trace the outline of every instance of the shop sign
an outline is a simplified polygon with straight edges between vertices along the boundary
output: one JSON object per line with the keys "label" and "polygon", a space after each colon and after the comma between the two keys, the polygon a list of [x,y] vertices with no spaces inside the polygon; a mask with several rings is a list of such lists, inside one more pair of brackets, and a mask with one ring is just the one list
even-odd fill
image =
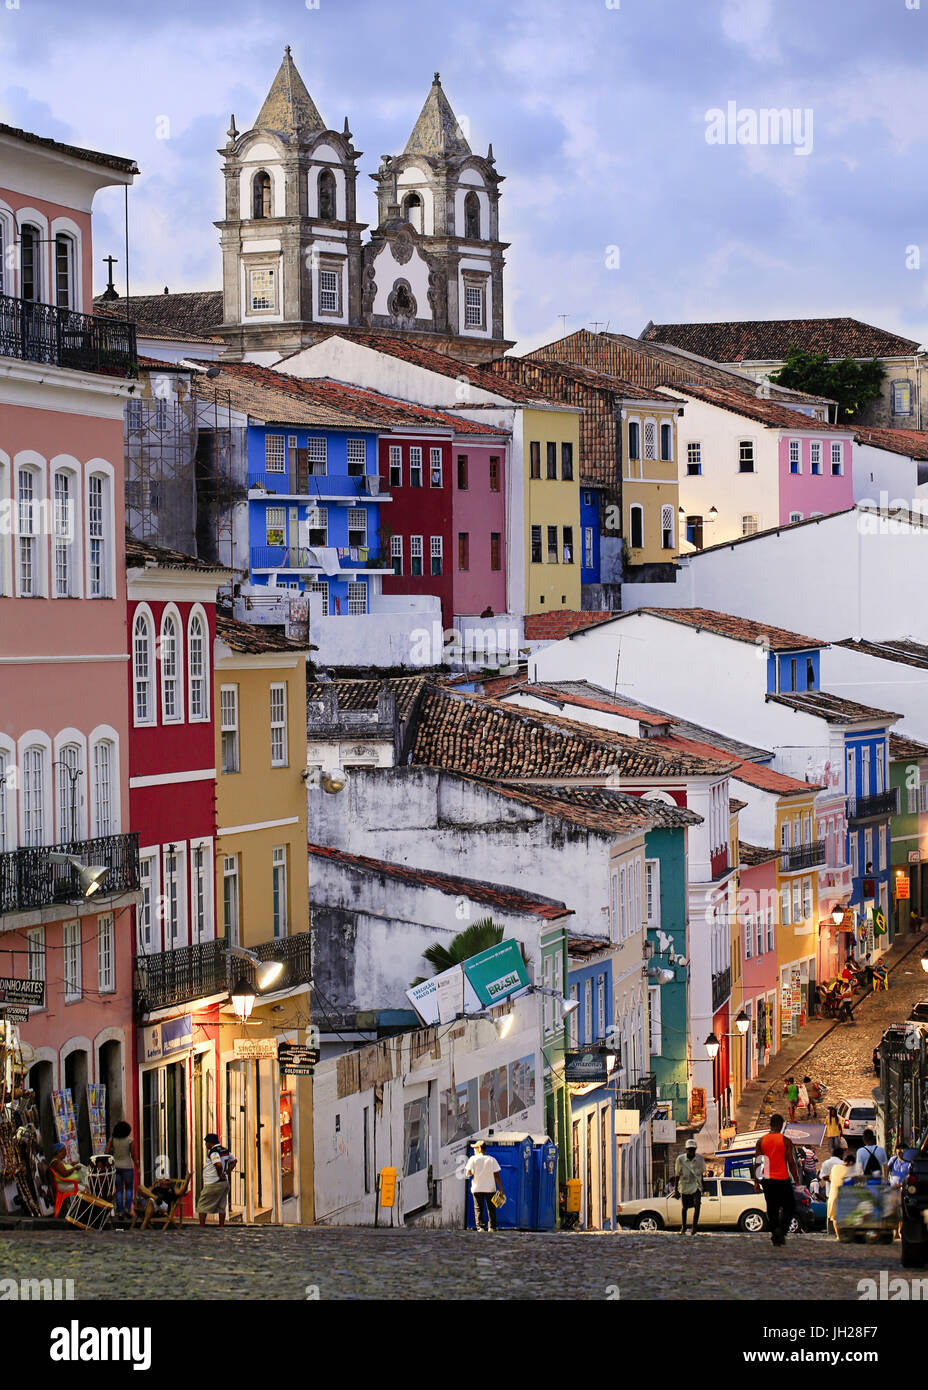
{"label": "shop sign", "polygon": [[510,938],[464,961],[463,966],[466,976],[484,1007],[489,1007],[517,991],[528,987],[530,982],[518,942]]}
{"label": "shop sign", "polygon": [[20,1023],[27,1022],[30,1015],[30,1011],[28,1007],[18,1007],[8,1006],[0,1009],[0,1016],[5,1021],[9,1023]]}
{"label": "shop sign", "polygon": [[193,1032],[192,1015],[187,1015],[168,1020],[143,1030],[143,1060],[147,1062],[159,1060],[189,1048],[192,1044],[192,1036]]}
{"label": "shop sign", "polygon": [[640,1113],[634,1109],[616,1109],[614,1113],[615,1117],[615,1135],[630,1137],[638,1134],[640,1127]]}
{"label": "shop sign", "polygon": [[897,900],[910,899],[910,882],[907,876],[901,875],[895,880],[895,896]]}
{"label": "shop sign", "polygon": [[275,1038],[254,1039],[237,1037],[233,1041],[233,1050],[235,1058],[263,1060],[267,1059],[276,1060],[278,1055],[277,1042]]}
{"label": "shop sign", "polygon": [[908,862],[911,864],[917,864],[921,862],[921,850],[913,850],[908,852]]}
{"label": "shop sign", "polygon": [[313,1076],[315,1066],[318,1062],[320,1054],[318,1048],[308,1047],[296,1043],[278,1042],[277,1047],[277,1056],[281,1075],[300,1076]]}
{"label": "shop sign", "polygon": [[654,1119],[651,1124],[652,1134],[652,1142],[663,1144],[672,1144],[676,1142],[677,1134],[677,1126],[675,1121],[671,1119]]}
{"label": "shop sign", "polygon": [[564,1080],[570,1084],[607,1083],[609,1075],[606,1052],[569,1052],[565,1053]]}
{"label": "shop sign", "polygon": [[22,979],[7,977],[0,977],[0,1004],[31,1005],[38,1007],[43,1007],[45,1003],[45,982],[41,980]]}

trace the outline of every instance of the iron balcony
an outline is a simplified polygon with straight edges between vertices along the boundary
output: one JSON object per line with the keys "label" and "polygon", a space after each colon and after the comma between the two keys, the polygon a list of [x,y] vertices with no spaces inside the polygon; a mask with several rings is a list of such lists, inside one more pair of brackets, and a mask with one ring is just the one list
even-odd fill
{"label": "iron balcony", "polygon": [[781,871],[786,872],[808,869],[826,864],[826,844],[824,840],[820,840],[788,848],[781,849],[780,863]]}
{"label": "iron balcony", "polygon": [[712,976],[712,1004],[713,1012],[717,1011],[731,994],[731,968],[728,967]]}
{"label": "iron balcony", "polygon": [[636,1110],[643,1120],[648,1117],[657,1105],[657,1096],[656,1073],[645,1073],[632,1086],[619,1093],[622,1109]]}
{"label": "iron balcony", "polygon": [[110,870],[100,889],[100,897],[134,892],[139,889],[138,833],[130,833],[102,837],[82,842],[70,842],[38,847],[25,847],[0,855],[0,913],[25,912],[60,903],[72,902],[81,899],[77,870],[67,864],[49,863],[49,853],[72,855],[84,865],[108,865]]}
{"label": "iron balcony", "polygon": [[848,801],[848,819],[854,821],[859,821],[884,817],[897,814],[899,809],[897,788],[891,788],[882,792],[862,797],[851,797]]}
{"label": "iron balcony", "polygon": [[[227,993],[241,977],[256,989],[255,967],[246,958],[232,955],[224,937],[150,955],[140,955],[136,962],[136,1001],[139,1012],[143,1014],[191,1002],[196,999]],[[310,933],[306,932],[248,947],[262,962],[281,961],[285,969],[272,986],[273,993],[311,981]]]}
{"label": "iron balcony", "polygon": [[86,315],[69,309],[0,294],[0,357],[9,357],[77,370],[130,378],[138,377],[138,369],[135,325],[123,319]]}

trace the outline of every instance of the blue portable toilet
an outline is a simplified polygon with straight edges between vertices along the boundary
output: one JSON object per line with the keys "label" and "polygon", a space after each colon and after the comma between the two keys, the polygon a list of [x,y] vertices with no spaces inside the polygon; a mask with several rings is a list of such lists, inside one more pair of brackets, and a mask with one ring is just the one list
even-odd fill
{"label": "blue portable toilet", "polygon": [[532,1159],[533,1182],[532,1187],[533,1228],[537,1230],[551,1230],[555,1229],[558,1205],[557,1145],[546,1137],[537,1138],[533,1146]]}
{"label": "blue portable toilet", "polygon": [[[533,1229],[533,1145],[531,1136],[521,1133],[502,1133],[485,1139],[485,1154],[496,1159],[500,1166],[500,1178],[506,1202],[497,1212],[498,1229]],[[475,1222],[470,1179],[466,1184],[466,1228],[475,1229]],[[473,1152],[473,1145],[468,1143],[468,1158]]]}

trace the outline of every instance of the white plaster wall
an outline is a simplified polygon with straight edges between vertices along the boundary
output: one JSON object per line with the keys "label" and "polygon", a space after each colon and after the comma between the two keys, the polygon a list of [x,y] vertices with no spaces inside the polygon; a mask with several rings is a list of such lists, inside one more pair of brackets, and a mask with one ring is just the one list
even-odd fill
{"label": "white plaster wall", "polygon": [[429,278],[429,266],[418,250],[414,250],[410,259],[402,265],[394,256],[391,244],[386,242],[374,259],[376,291],[373,307],[373,314],[389,315],[388,300],[397,279],[406,279],[416,300],[416,315],[417,319],[430,320],[434,316],[428,300]]}
{"label": "white plaster wall", "polygon": [[[344,339],[332,337],[289,356],[285,364],[286,373],[300,377],[331,377],[406,400],[438,406],[491,402],[506,405],[504,397],[468,383],[466,364],[461,363],[461,380],[445,376],[396,357]],[[473,417],[489,424],[502,423],[483,411]]]}
{"label": "white plaster wall", "polygon": [[[757,514],[759,530],[779,522],[778,430],[767,428],[761,423],[688,396],[685,412],[678,424],[679,496],[686,515],[701,515],[705,518],[714,505],[718,511],[718,520],[704,526],[704,544],[711,545],[742,536],[742,515]],[[753,439],[755,451],[755,473],[746,475],[739,472],[739,442],[743,439]],[[696,441],[702,444],[702,475],[690,476],[687,472],[687,443]],[[685,526],[681,526],[681,550],[693,553],[685,539]]]}
{"label": "white plaster wall", "polygon": [[897,712],[904,716],[894,730],[923,741],[928,740],[928,671],[904,664],[870,656],[863,652],[836,646],[826,649],[822,654],[822,685],[834,694],[882,709]]}
{"label": "white plaster wall", "polygon": [[365,615],[320,617],[310,623],[310,641],[320,649],[314,655],[314,660],[322,665],[343,666],[397,666],[416,667],[430,664],[428,649],[415,635],[429,629],[433,621],[440,621],[440,600],[434,598],[434,609],[415,608],[405,612],[373,611]]}
{"label": "white plaster wall", "polygon": [[904,499],[906,505],[910,507],[913,497],[928,500],[928,484],[917,485],[918,465],[914,460],[875,446],[855,443],[852,450],[853,492],[855,501],[879,505],[881,491],[887,491],[889,504],[898,499]]}

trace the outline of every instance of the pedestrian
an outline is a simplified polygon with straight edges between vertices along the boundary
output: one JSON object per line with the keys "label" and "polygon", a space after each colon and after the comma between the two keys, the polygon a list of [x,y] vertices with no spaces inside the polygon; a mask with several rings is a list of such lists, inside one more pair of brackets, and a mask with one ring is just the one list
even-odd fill
{"label": "pedestrian", "polygon": [[862,1142],[857,1151],[855,1175],[879,1180],[888,1161],[885,1149],[876,1143],[876,1135],[872,1129],[868,1128],[863,1131]]}
{"label": "pedestrian", "polygon": [[817,1118],[817,1103],[821,1096],[821,1089],[818,1083],[813,1082],[809,1076],[803,1077],[803,1085],[806,1089],[807,1097],[807,1117],[814,1119]]}
{"label": "pedestrian", "polygon": [[789,1110],[789,1118],[791,1122],[795,1121],[796,1115],[796,1108],[799,1098],[799,1088],[795,1081],[795,1077],[791,1075],[787,1077],[784,1087],[784,1093],[787,1099]]}
{"label": "pedestrian", "polygon": [[220,1228],[225,1225],[230,1186],[229,1178],[238,1161],[220,1142],[217,1134],[210,1133],[205,1136],[207,1155],[202,1174],[202,1190],[196,1206],[200,1226],[205,1227],[208,1213],[217,1213]]}
{"label": "pedestrian", "polygon": [[901,1187],[904,1183],[911,1165],[911,1161],[905,1157],[907,1151],[905,1146],[901,1143],[896,1146],[895,1155],[889,1166],[889,1182],[892,1187]]}
{"label": "pedestrian", "polygon": [[808,1090],[805,1079],[798,1086],[798,1106],[805,1110],[807,1117],[810,1107],[810,1099]]}
{"label": "pedestrian", "polygon": [[131,1133],[131,1126],[122,1119],[114,1125],[111,1137],[105,1151],[113,1156],[115,1171],[115,1215],[127,1217],[131,1216],[135,1182],[135,1172],[138,1162]]}
{"label": "pedestrian", "polygon": [[493,1200],[497,1192],[502,1193],[499,1164],[495,1158],[485,1154],[485,1141],[479,1139],[474,1145],[474,1152],[468,1160],[465,1170],[465,1178],[470,1178],[476,1230],[481,1231],[497,1231],[497,1208]]}
{"label": "pedestrian", "polygon": [[828,1184],[828,1198],[826,1210],[826,1235],[830,1225],[834,1228],[835,1237],[838,1238],[837,1214],[836,1210],[839,1191],[852,1172],[852,1166],[845,1163],[844,1159],[838,1155],[834,1155],[822,1165],[823,1176],[827,1176]]}
{"label": "pedestrian", "polygon": [[692,1236],[697,1233],[704,1179],[706,1175],[706,1162],[702,1155],[697,1153],[697,1143],[695,1137],[690,1137],[686,1142],[684,1153],[677,1156],[675,1167],[674,1197],[682,1199],[682,1227],[681,1234],[685,1236],[687,1228],[687,1214],[692,1209]]}
{"label": "pedestrian", "polygon": [[794,1185],[801,1185],[793,1144],[783,1133],[784,1118],[778,1114],[772,1114],[769,1132],[757,1141],[755,1152],[759,1161],[755,1169],[755,1191],[763,1190],[773,1246],[785,1245],[787,1232],[795,1212],[795,1200]]}
{"label": "pedestrian", "polygon": [[832,1155],[838,1155],[843,1150],[844,1144],[841,1125],[837,1115],[837,1110],[835,1106],[829,1106],[826,1120],[824,1136],[829,1142]]}

